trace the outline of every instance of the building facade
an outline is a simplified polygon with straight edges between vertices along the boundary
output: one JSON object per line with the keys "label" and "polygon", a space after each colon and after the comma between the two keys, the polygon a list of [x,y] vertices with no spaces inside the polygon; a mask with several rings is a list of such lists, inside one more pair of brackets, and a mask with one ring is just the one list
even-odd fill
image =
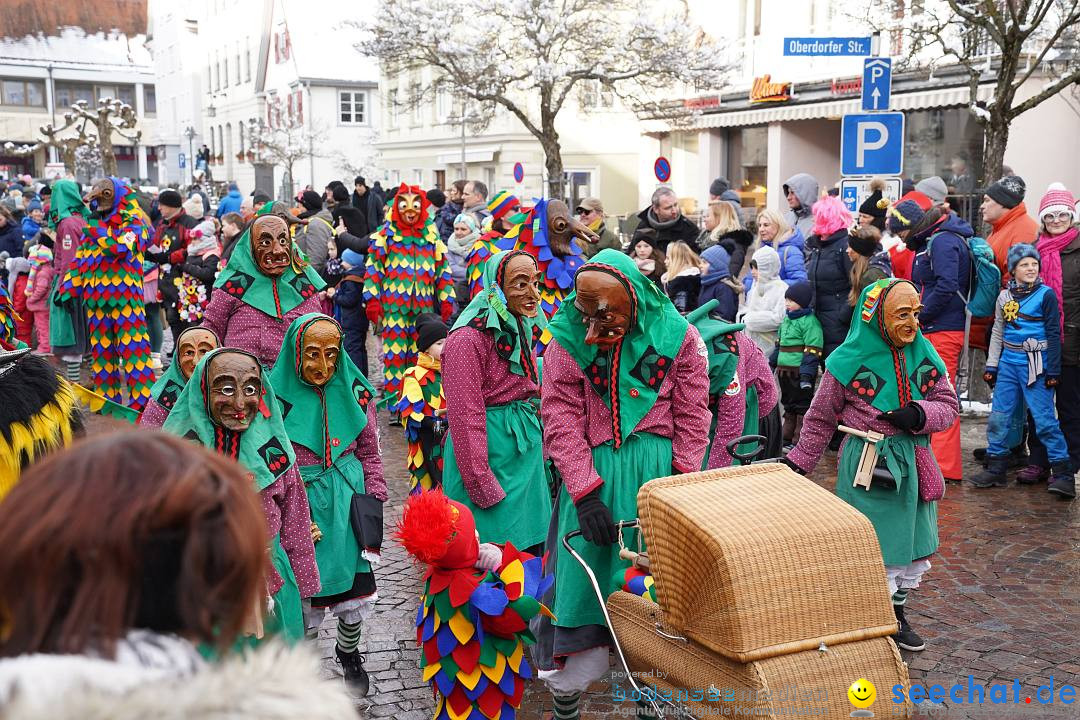
{"label": "building facade", "polygon": [[[374,172],[374,138],[379,123],[376,63],[360,56],[353,48],[359,31],[350,21],[375,10],[371,2],[326,7],[314,13],[302,0],[200,0],[181,9],[153,0],[161,9],[155,14],[152,47],[160,85],[168,85],[169,121],[158,135],[162,145],[183,150],[187,168],[181,173],[177,163],[170,164],[168,181],[188,182],[204,170],[187,156],[205,146],[210,158],[205,174],[214,182],[236,182],[244,195],[256,189],[286,199],[308,185],[320,189],[333,178],[350,181],[356,172]],[[292,164],[293,177],[289,180],[284,163],[272,161],[258,150],[258,140],[284,138],[294,145],[307,145]]]}
{"label": "building facade", "polygon": [[[145,180],[157,178],[159,160],[155,147],[147,140],[156,134],[157,104],[155,78],[150,55],[144,44],[145,14],[140,25],[106,32],[69,25],[60,27],[50,36],[41,32],[0,38],[0,178],[25,173],[39,178],[45,176],[46,164],[60,159],[56,153],[43,147],[28,155],[13,151],[44,140],[38,128],[50,124],[58,128],[64,126],[64,115],[76,101],[84,100],[92,110],[100,99],[114,98],[133,107],[141,135],[140,141],[134,144],[117,133],[112,138],[120,176]],[[72,129],[60,137],[74,137],[78,134]]]}
{"label": "building facade", "polygon": [[[785,180],[797,172],[808,172],[820,181],[822,192],[840,182],[841,116],[859,112],[863,57],[795,57],[783,55],[785,37],[865,37],[871,32],[838,1],[794,4],[775,0],[729,0],[720,4],[695,3],[699,23],[712,35],[724,38],[732,48],[732,75],[714,92],[684,100],[700,110],[690,127],[676,129],[659,122],[644,122],[640,143],[639,191],[643,201],[657,185],[651,161],[660,154],[671,159],[671,184],[679,196],[702,208],[707,201],[709,182],[720,175],[729,179],[747,209],[786,208],[782,187]],[[936,174],[957,188],[971,189],[982,171],[983,132],[969,108],[971,96],[967,75],[945,65],[934,71],[893,72],[891,109],[905,112],[904,177],[916,180]],[[1037,200],[1050,182],[1059,181],[1070,187],[1080,187],[1080,170],[1072,160],[1080,135],[1080,103],[1066,92],[1021,115],[1012,126],[1004,163],[1026,180],[1030,198]],[[900,39],[886,33],[880,37],[880,55],[893,57],[896,68],[907,53]],[[985,77],[977,89],[978,102],[992,98],[995,58],[988,53]],[[1039,90],[1046,80],[1037,70],[1016,99],[1018,103]],[[978,201],[972,201],[964,213],[974,218]]]}
{"label": "building facade", "polygon": [[[543,148],[516,118],[503,108],[486,111],[443,90],[430,91],[417,102],[409,101],[421,87],[431,87],[430,76],[382,77],[381,86],[383,101],[383,130],[378,145],[387,183],[393,187],[404,181],[426,188],[445,188],[457,179],[481,180],[489,189],[489,196],[502,189],[510,190],[523,200],[544,197],[547,184]],[[589,196],[601,197],[608,215],[625,215],[637,210],[637,146],[639,131],[635,115],[620,108],[614,96],[585,84],[579,84],[576,102],[568,102],[555,123],[561,140],[565,187],[571,203]],[[518,162],[523,168],[522,182],[516,182],[513,169]],[[463,104],[466,123],[461,122]]]}

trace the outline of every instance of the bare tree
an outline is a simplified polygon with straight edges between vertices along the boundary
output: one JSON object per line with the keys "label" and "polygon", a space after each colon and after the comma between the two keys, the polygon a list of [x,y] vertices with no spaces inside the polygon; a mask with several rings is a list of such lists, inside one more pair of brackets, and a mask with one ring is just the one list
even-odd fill
{"label": "bare tree", "polygon": [[[988,181],[999,177],[1013,119],[1080,82],[1080,58],[1077,54],[1077,25],[1080,21],[1080,0],[932,0],[923,4],[921,11],[905,10],[906,3],[901,0],[872,0],[868,19],[875,28],[889,32],[902,42],[905,53],[904,66],[934,68],[944,64],[956,64],[966,73],[970,92],[969,110],[984,130],[983,178]],[[1036,92],[1020,101],[1023,86],[1035,77],[1046,79]],[[979,85],[993,82],[993,96],[983,103],[977,96]]]}
{"label": "bare tree", "polygon": [[378,137],[376,131],[370,130],[356,145],[347,149],[338,149],[332,155],[335,167],[347,180],[345,184],[351,186],[351,178],[366,175],[370,177],[378,173],[378,165],[379,153],[374,145]]}
{"label": "bare tree", "polygon": [[118,171],[113,142],[114,135],[136,145],[141,137],[141,132],[137,128],[137,118],[131,106],[113,98],[102,98],[92,110],[84,100],[77,101],[63,116],[64,120],[60,127],[55,127],[50,123],[38,128],[42,139],[31,145],[16,146],[11,143],[5,143],[5,149],[18,155],[29,155],[44,147],[56,149],[65,167],[74,172],[91,167],[99,167],[106,175],[116,175]]}
{"label": "bare tree", "polygon": [[298,124],[284,125],[272,128],[260,120],[248,120],[248,134],[252,149],[256,157],[255,161],[283,168],[285,175],[285,181],[291,190],[296,190],[294,169],[297,163],[305,159],[322,156],[317,148],[321,146],[325,140],[325,133],[319,129],[311,130]]}
{"label": "bare tree", "polygon": [[[492,3],[481,0],[460,0],[450,14],[443,5],[422,0],[399,0],[384,4],[372,24],[363,26],[365,38],[355,45],[360,53],[378,59],[389,78],[404,76],[414,80],[407,102],[420,102],[439,83],[482,106],[500,106],[516,117],[540,144],[545,154],[550,195],[558,198],[562,193],[563,165],[556,119],[575,89],[587,83],[597,83],[640,115],[674,117],[688,113],[682,103],[664,102],[687,92],[721,85],[727,68],[722,50],[689,21],[685,3],[669,3],[665,12],[653,11],[636,0],[514,0]],[[427,68],[430,81],[419,81]]]}

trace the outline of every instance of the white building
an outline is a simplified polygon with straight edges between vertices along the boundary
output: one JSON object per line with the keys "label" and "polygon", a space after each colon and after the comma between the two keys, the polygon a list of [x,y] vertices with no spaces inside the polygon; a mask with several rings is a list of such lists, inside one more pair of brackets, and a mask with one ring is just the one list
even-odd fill
{"label": "white building", "polygon": [[[639,196],[644,201],[657,185],[651,161],[660,154],[671,159],[671,184],[679,196],[705,204],[711,179],[726,176],[747,207],[787,207],[781,188],[788,176],[805,171],[818,178],[823,192],[840,180],[841,116],[859,112],[863,57],[796,57],[783,55],[785,37],[853,37],[870,35],[866,25],[854,20],[851,5],[838,2],[795,3],[778,0],[697,0],[691,5],[697,20],[712,36],[726,40],[733,49],[734,74],[711,94],[687,99],[702,110],[689,129],[674,129],[662,123],[644,122],[640,145]],[[965,159],[976,177],[982,164],[983,132],[968,109],[970,98],[967,76],[953,67],[942,67],[934,72],[895,72],[892,84],[892,109],[905,111],[906,121],[903,177],[917,179],[939,174],[948,182]],[[1023,114],[1013,123],[1004,161],[1028,183],[1028,208],[1036,204],[1050,181],[1061,181],[1071,188],[1080,187],[1080,167],[1073,161],[1080,149],[1080,115],[1067,92]],[[978,89],[978,100],[990,99],[995,80],[993,55],[984,58],[987,69]],[[894,56],[894,68],[908,50],[887,33],[881,37],[881,55]],[[1047,79],[1038,70],[1016,99],[1018,103],[1040,88]],[[923,13],[934,0],[912,4],[910,13]],[[755,79],[766,96],[751,99]]]}
{"label": "white building", "polygon": [[[351,186],[352,174],[372,167],[378,112],[376,63],[360,56],[353,48],[359,31],[348,23],[375,11],[373,2],[321,5],[316,13],[303,0],[198,0],[182,9],[154,0],[152,48],[160,85],[169,84],[170,122],[159,135],[164,146],[196,151],[205,144],[211,156],[209,171],[214,181],[236,181],[244,195],[255,189],[288,198],[308,184],[320,190],[332,179],[341,179]],[[259,162],[252,148],[252,122],[271,128],[291,127],[316,139],[310,146],[314,154],[295,163],[292,187],[283,189],[284,169]],[[190,144],[185,133],[189,126],[196,132]],[[169,173],[180,172],[170,164]]]}
{"label": "white building", "polygon": [[198,67],[190,59],[199,56],[197,5],[148,0],[149,19],[146,44],[153,57],[153,66],[156,82],[159,111],[154,136],[147,139],[160,159],[157,177],[152,179],[160,185],[190,183],[193,176],[195,150],[203,144],[202,75]]}
{"label": "white building", "polygon": [[[101,7],[102,28],[83,28],[75,25],[79,13],[69,12],[74,7],[61,2],[52,8],[58,25],[49,35],[34,27],[6,27],[1,30],[8,36],[0,37],[0,177],[24,172],[41,178],[46,163],[59,159],[42,148],[29,156],[5,152],[4,145],[9,142],[17,147],[33,144],[43,139],[37,129],[46,124],[62,127],[64,114],[75,101],[85,100],[92,109],[100,98],[116,98],[134,108],[142,135],[140,143],[135,145],[115,134],[113,138],[120,176],[155,180],[158,176],[158,157],[147,139],[154,136],[157,106],[151,58],[144,45],[145,13],[135,12],[115,21],[125,27],[112,27],[107,8]],[[100,5],[89,0],[79,5]]]}
{"label": "white building", "polygon": [[[538,141],[506,110],[498,107],[481,132],[468,123],[462,136],[461,101],[444,92],[432,92],[419,103],[406,103],[420,85],[427,85],[427,77],[383,77],[383,132],[378,145],[389,188],[403,181],[426,188],[436,186],[445,188],[456,179],[482,180],[489,189],[489,197],[499,190],[508,188],[523,200],[543,196],[546,183],[544,153]],[[638,122],[633,114],[620,109],[611,94],[594,92],[595,88],[582,85],[576,102],[568,102],[555,123],[561,142],[567,193],[574,202],[591,195],[601,197],[608,215],[628,214],[641,208],[637,205]],[[514,181],[513,168],[520,161],[525,175],[521,184]],[[466,116],[480,112],[466,104]]]}

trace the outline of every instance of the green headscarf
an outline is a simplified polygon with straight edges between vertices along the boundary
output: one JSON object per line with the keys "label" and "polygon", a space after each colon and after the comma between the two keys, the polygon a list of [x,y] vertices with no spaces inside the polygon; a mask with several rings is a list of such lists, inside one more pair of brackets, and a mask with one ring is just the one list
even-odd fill
{"label": "green headscarf", "polygon": [[[632,311],[631,329],[611,352],[601,352],[597,346],[585,344],[586,327],[580,313],[575,306],[576,290],[566,297],[550,323],[550,332],[582,369],[594,390],[602,397],[612,412],[614,446],[618,449],[655,403],[662,380],[670,372],[690,325],[657,286],[640,272],[631,258],[618,250],[603,249],[578,270],[578,274],[587,271],[605,272],[619,280],[630,295]],[[617,370],[612,374],[613,360]]]}
{"label": "green headscarf", "polygon": [[507,307],[501,286],[506,265],[511,257],[523,255],[535,261],[529,253],[521,250],[496,252],[486,263],[483,278],[483,289],[461,313],[452,327],[452,331],[467,326],[492,333],[495,340],[496,353],[509,362],[512,373],[540,382],[533,347],[541,331],[547,327],[547,320],[539,306],[537,318],[515,317]]}
{"label": "green headscarf", "polygon": [[50,197],[50,208],[48,216],[48,225],[51,230],[55,231],[60,221],[73,214],[77,214],[85,220],[89,220],[90,214],[83,201],[79,185],[73,180],[62,179],[55,182],[51,187],[52,193]]}
{"label": "green headscarf", "polygon": [[164,430],[195,441],[212,450],[220,452],[219,441],[226,435],[223,429],[214,424],[210,414],[209,401],[209,383],[205,373],[213,358],[223,353],[241,353],[253,358],[261,370],[263,385],[263,396],[260,409],[248,429],[239,434],[238,461],[252,473],[256,491],[262,491],[295,464],[295,456],[282,420],[281,408],[266,374],[254,356],[234,348],[218,348],[206,354],[197,365],[164,424]]}
{"label": "green headscarf", "polygon": [[[255,221],[251,221],[238,239],[228,262],[221,271],[214,285],[214,289],[219,289],[272,317],[280,318],[327,286],[315,270],[309,265],[294,242],[292,246],[293,261],[280,278],[270,278],[261,272],[254,258],[250,234]],[[273,205],[267,202],[256,215],[272,215]]]}
{"label": "green headscarf", "polygon": [[373,388],[346,352],[340,352],[335,372],[322,389],[310,384],[301,377],[302,345],[305,334],[312,324],[319,321],[330,321],[341,331],[340,325],[329,316],[319,313],[308,313],[294,320],[286,333],[279,358],[269,374],[269,379],[281,404],[285,429],[290,440],[305,447],[323,459],[324,468],[331,466],[367,425],[367,407],[374,394]]}
{"label": "green headscarf", "polygon": [[883,412],[897,409],[914,400],[923,399],[930,389],[945,378],[946,368],[938,353],[920,330],[912,343],[901,348],[894,347],[887,339],[882,325],[884,301],[891,289],[902,283],[912,284],[908,281],[894,278],[887,278],[875,282],[864,288],[856,305],[847,337],[844,342],[827,357],[825,367],[841,384],[857,393],[870,404]]}
{"label": "green headscarf", "polygon": [[[153,399],[165,409],[171,411],[179,395],[187,383],[180,369],[179,358],[174,355],[174,360],[151,388],[150,392]],[[174,342],[175,351],[178,354],[181,340],[186,333],[197,330],[208,332],[215,337],[218,346],[220,347],[220,340],[213,331],[208,328],[200,326],[192,326],[181,332]]]}
{"label": "green headscarf", "polygon": [[711,318],[709,313],[720,304],[714,299],[687,314],[686,320],[698,330],[701,335],[709,354],[710,396],[716,396],[726,391],[736,373],[739,355],[735,334],[746,327],[741,323],[727,323]]}

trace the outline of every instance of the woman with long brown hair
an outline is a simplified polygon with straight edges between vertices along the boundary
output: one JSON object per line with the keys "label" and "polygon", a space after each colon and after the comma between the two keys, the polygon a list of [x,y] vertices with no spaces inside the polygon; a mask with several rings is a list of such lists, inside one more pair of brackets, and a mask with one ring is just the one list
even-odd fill
{"label": "woman with long brown hair", "polygon": [[262,717],[346,717],[350,707],[347,698],[320,682],[315,662],[268,645],[253,656],[231,656],[220,664],[208,665],[197,649],[200,645],[224,650],[249,625],[264,588],[265,520],[247,474],[238,464],[181,439],[153,431],[128,431],[89,439],[31,466],[3,504],[4,522],[0,524],[0,682],[0,702],[6,718],[143,718],[168,706],[172,717],[200,717],[215,709]]}

